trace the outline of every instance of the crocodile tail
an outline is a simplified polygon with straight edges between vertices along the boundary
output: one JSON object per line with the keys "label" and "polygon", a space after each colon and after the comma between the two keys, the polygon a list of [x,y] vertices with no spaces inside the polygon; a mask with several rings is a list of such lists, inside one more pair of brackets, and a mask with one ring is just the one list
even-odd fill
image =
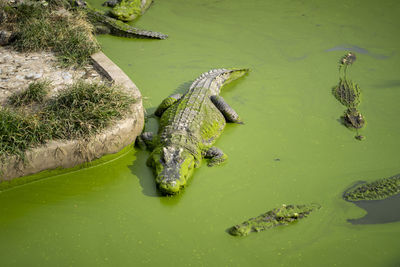
{"label": "crocodile tail", "polygon": [[123,29],[112,29],[112,33],[116,35],[124,37],[137,38],[145,38],[160,39],[164,39],[168,38],[168,35],[163,34],[159,32],[156,32],[144,30],[132,27],[127,28]]}
{"label": "crocodile tail", "polygon": [[143,30],[130,26],[130,25],[116,19],[106,16],[102,12],[95,9],[88,5],[86,7],[87,14],[89,19],[95,24],[101,23],[107,25],[110,29],[111,33],[118,36],[134,38],[146,38],[161,39],[165,39],[169,36],[158,32]]}
{"label": "crocodile tail", "polygon": [[196,88],[202,87],[208,88],[212,91],[212,95],[218,95],[222,86],[232,81],[241,77],[247,73],[250,69],[229,68],[231,69],[220,68],[222,69],[213,69],[200,75],[192,84],[189,90]]}

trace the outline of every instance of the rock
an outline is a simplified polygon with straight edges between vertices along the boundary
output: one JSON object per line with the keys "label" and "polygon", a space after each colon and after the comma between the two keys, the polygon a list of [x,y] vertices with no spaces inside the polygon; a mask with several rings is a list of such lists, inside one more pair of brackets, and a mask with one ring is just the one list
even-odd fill
{"label": "rock", "polygon": [[[75,69],[71,68],[67,69],[57,65],[57,60],[53,53],[45,51],[32,53],[25,53],[14,50],[11,46],[0,46],[0,106],[7,102],[7,96],[24,88],[27,88],[29,84],[38,79],[44,79],[51,81],[52,88],[48,95],[53,95],[74,82],[75,78],[83,78],[89,81],[93,81],[102,80],[101,75],[97,76],[93,75],[86,77],[81,77],[86,73],[85,69],[87,68],[93,72],[93,67],[88,65],[86,68]],[[1,92],[1,90],[5,90],[6,94]]]}
{"label": "rock", "polygon": [[12,59],[12,56],[8,55],[4,56],[2,59],[2,63],[6,63]]}
{"label": "rock", "polygon": [[38,79],[42,77],[42,73],[36,73],[33,78],[33,79],[37,80],[35,79]]}
{"label": "rock", "polygon": [[2,30],[0,32],[0,45],[5,46],[3,45],[8,45],[10,42],[12,38],[12,33],[8,31]]}
{"label": "rock", "polygon": [[24,76],[20,75],[16,75],[15,78],[18,80],[24,80]]}
{"label": "rock", "polygon": [[25,79],[35,80],[40,78],[42,77],[42,73],[27,73],[29,74],[25,75]]}
{"label": "rock", "polygon": [[72,79],[72,75],[68,72],[62,72],[61,75],[64,81],[65,80],[67,82],[71,81]]}

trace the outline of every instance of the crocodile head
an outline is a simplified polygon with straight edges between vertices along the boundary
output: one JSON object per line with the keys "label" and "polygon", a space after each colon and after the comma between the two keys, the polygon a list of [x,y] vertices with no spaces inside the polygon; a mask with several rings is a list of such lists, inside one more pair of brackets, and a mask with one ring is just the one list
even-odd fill
{"label": "crocodile head", "polygon": [[161,192],[168,194],[175,194],[179,192],[181,188],[185,185],[187,181],[192,174],[194,169],[195,164],[195,160],[192,154],[185,149],[181,147],[173,146],[168,146],[166,147],[162,147],[162,149],[155,149],[151,155],[148,161],[148,165],[153,168],[156,175],[156,182]]}
{"label": "crocodile head", "polygon": [[245,224],[237,225],[236,225],[229,229],[229,233],[232,235],[237,236],[245,236],[249,234],[252,230],[252,229],[251,225],[244,223]]}

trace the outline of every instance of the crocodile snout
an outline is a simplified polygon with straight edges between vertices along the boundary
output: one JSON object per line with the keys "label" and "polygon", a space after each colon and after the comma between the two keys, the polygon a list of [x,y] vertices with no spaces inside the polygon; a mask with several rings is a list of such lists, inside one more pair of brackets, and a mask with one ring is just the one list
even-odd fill
{"label": "crocodile snout", "polygon": [[181,182],[174,179],[159,179],[159,177],[157,177],[157,182],[159,190],[166,194],[168,194],[170,195],[178,193],[183,185]]}

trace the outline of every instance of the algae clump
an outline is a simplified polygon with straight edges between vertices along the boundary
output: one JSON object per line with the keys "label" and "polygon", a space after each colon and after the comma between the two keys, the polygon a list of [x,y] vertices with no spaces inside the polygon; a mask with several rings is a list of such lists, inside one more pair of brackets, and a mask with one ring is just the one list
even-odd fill
{"label": "algae clump", "polygon": [[236,236],[246,236],[252,232],[258,232],[281,225],[288,225],[308,216],[311,212],[315,210],[320,208],[320,204],[310,204],[308,205],[283,205],[258,216],[247,220],[240,224],[234,226],[229,229],[229,234]]}

